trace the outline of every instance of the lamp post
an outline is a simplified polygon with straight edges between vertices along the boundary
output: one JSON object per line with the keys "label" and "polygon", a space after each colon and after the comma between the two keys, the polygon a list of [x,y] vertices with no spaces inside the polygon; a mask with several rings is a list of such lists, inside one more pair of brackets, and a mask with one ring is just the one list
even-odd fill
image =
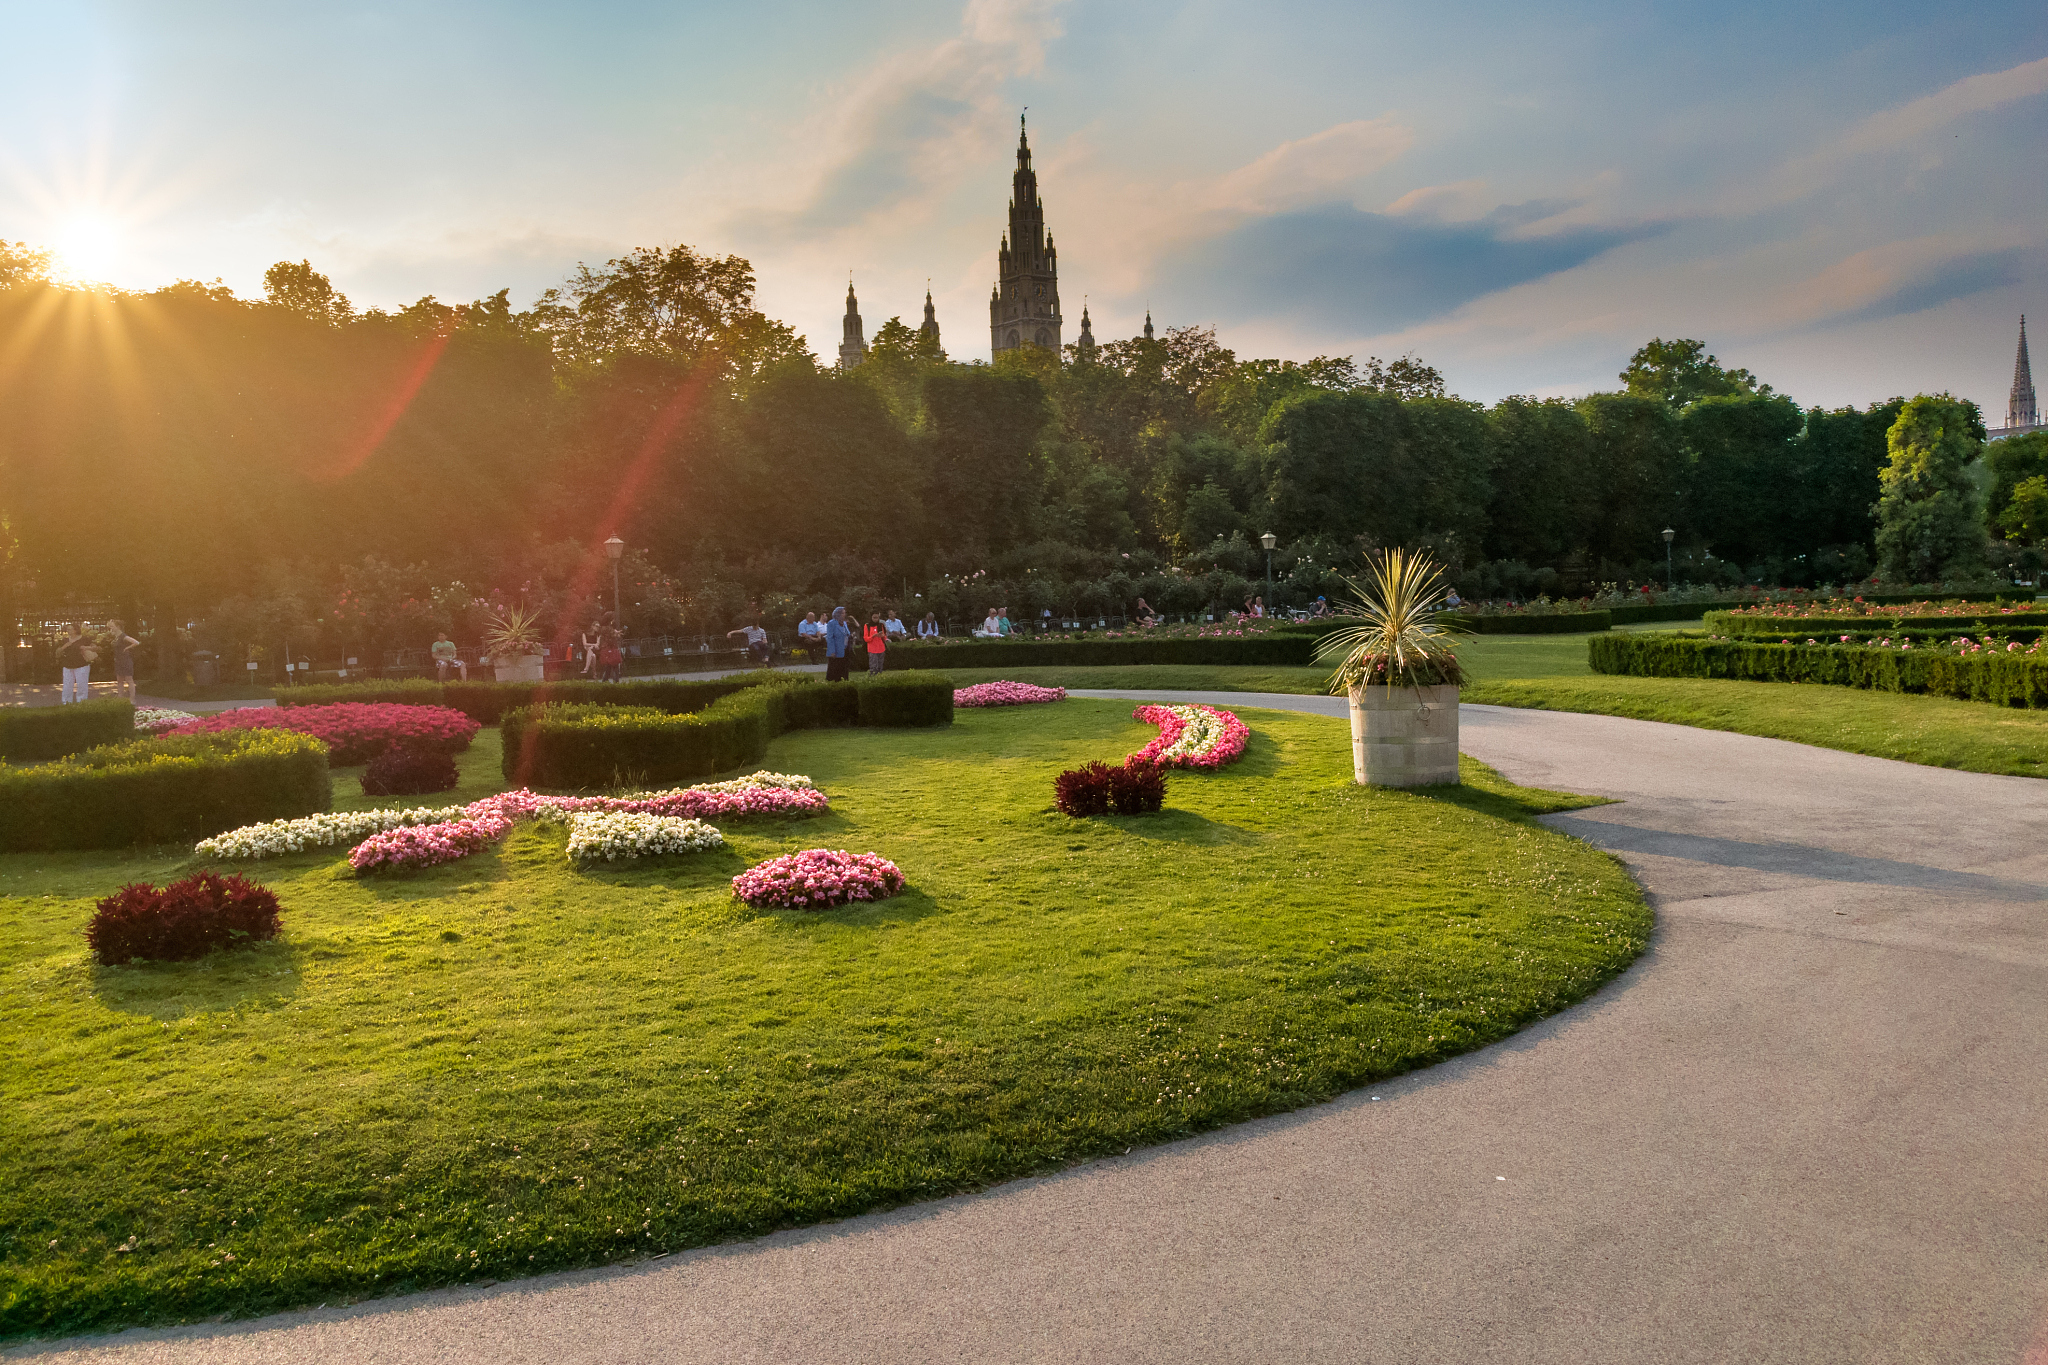
{"label": "lamp post", "polygon": [[1673,579],[1672,558],[1672,545],[1675,535],[1675,531],[1667,527],[1661,534],[1666,546],[1667,554],[1667,591],[1673,591],[1675,587]]}
{"label": "lamp post", "polygon": [[[1271,531],[1261,535],[1260,541],[1266,553],[1266,597],[1270,600],[1273,596],[1272,569],[1272,553],[1277,544],[1277,538]],[[1266,605],[1269,613],[1273,610],[1273,603],[1269,600]]]}
{"label": "lamp post", "polygon": [[612,564],[614,580],[614,611],[616,627],[622,636],[624,626],[619,577],[619,566],[626,543],[615,534],[605,540],[604,545]]}

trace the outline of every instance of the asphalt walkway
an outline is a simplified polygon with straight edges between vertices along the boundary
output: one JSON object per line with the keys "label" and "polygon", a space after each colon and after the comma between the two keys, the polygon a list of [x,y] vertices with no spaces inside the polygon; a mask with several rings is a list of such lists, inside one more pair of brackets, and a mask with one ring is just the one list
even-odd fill
{"label": "asphalt walkway", "polygon": [[[1462,748],[1519,782],[1620,798],[1548,822],[1618,854],[1655,897],[1661,927],[1639,965],[1591,1000],[1492,1048],[1317,1108],[971,1195],[631,1266],[220,1325],[28,1348],[22,1355],[75,1362],[607,1362],[1519,1362],[2048,1362],[2048,844],[2048,783],[1938,770],[1743,736],[1607,717],[1466,706]],[[1339,711],[1326,697],[1178,694],[1232,706]]]}

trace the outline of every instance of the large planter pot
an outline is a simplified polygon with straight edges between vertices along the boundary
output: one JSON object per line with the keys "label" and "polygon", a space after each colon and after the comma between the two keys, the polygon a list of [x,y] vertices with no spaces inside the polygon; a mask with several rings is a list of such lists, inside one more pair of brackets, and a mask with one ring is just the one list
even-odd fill
{"label": "large planter pot", "polygon": [[544,680],[544,656],[536,654],[520,657],[513,661],[494,664],[495,679],[500,682],[540,682]]}
{"label": "large planter pot", "polygon": [[1458,722],[1459,688],[1453,685],[1422,687],[1374,686],[1354,688],[1349,692],[1355,775],[1357,783],[1397,787],[1458,783]]}

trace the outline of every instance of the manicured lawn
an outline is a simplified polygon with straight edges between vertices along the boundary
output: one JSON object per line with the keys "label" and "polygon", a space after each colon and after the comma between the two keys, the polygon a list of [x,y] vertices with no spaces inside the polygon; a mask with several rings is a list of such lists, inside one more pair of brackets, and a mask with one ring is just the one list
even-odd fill
{"label": "manicured lawn", "polygon": [[[2048,712],[2018,710],[1965,701],[1826,686],[1703,679],[1660,679],[1595,675],[1587,665],[1586,635],[1474,636],[1460,650],[1472,679],[1461,695],[1464,702],[1625,716],[1755,735],[1934,766],[2005,775],[2048,776]],[[960,685],[999,678],[1079,688],[1254,691],[1318,694],[1325,691],[1326,671],[1308,668],[1151,667],[953,672]]]}
{"label": "manicured lawn", "polygon": [[[917,1200],[1300,1105],[1482,1045],[1583,997],[1641,952],[1652,917],[1618,863],[1523,817],[1581,799],[1514,788],[1473,764],[1469,787],[1425,795],[1355,788],[1341,721],[1249,711],[1254,737],[1243,761],[1217,774],[1172,776],[1166,815],[1076,822],[1049,809],[1056,768],[1134,750],[1153,734],[1118,703],[1073,701],[962,714],[944,730],[795,732],[773,743],[767,766],[812,775],[834,798],[829,817],[777,825],[726,824],[729,851],[637,868],[572,872],[557,826],[522,825],[499,850],[407,878],[355,881],[338,853],[249,865],[284,900],[283,940],[191,964],[95,969],[79,936],[95,897],[132,878],[173,876],[183,860],[171,856],[19,855],[0,858],[0,1024],[8,1141],[0,1147],[0,1328],[14,1335],[251,1311],[634,1257]],[[729,898],[729,877],[762,855],[819,845],[883,852],[906,870],[911,890],[876,906],[815,914],[754,912]],[[488,772],[488,744],[465,761]]]}

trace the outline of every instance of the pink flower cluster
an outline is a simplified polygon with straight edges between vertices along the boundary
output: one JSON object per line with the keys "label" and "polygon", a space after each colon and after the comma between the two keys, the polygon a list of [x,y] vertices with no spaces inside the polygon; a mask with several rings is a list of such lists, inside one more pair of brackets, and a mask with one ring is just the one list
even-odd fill
{"label": "pink flower cluster", "polygon": [[515,821],[491,814],[432,825],[401,827],[372,835],[350,852],[349,862],[359,872],[428,867],[457,860],[482,851],[507,834]]}
{"label": "pink flower cluster", "polygon": [[957,689],[953,692],[955,708],[1005,706],[1052,702],[1064,699],[1067,691],[1061,687],[1044,687],[1013,681],[1000,680]]}
{"label": "pink flower cluster", "polygon": [[1227,710],[1199,705],[1175,706],[1146,705],[1135,708],[1132,718],[1160,726],[1160,735],[1138,753],[1131,755],[1127,762],[1153,763],[1165,767],[1216,769],[1241,757],[1249,737],[1249,730],[1239,718]]}
{"label": "pink flower cluster", "polygon": [[466,750],[481,724],[455,708],[387,703],[342,703],[322,706],[232,709],[165,731],[171,735],[211,733],[237,729],[280,728],[307,734],[328,743],[331,763],[338,767],[366,763],[398,742],[448,752]]}
{"label": "pink flower cluster", "polygon": [[755,865],[733,879],[734,895],[752,906],[820,910],[855,901],[876,901],[899,893],[906,882],[896,865],[874,853],[855,854],[818,848],[779,856]]}

